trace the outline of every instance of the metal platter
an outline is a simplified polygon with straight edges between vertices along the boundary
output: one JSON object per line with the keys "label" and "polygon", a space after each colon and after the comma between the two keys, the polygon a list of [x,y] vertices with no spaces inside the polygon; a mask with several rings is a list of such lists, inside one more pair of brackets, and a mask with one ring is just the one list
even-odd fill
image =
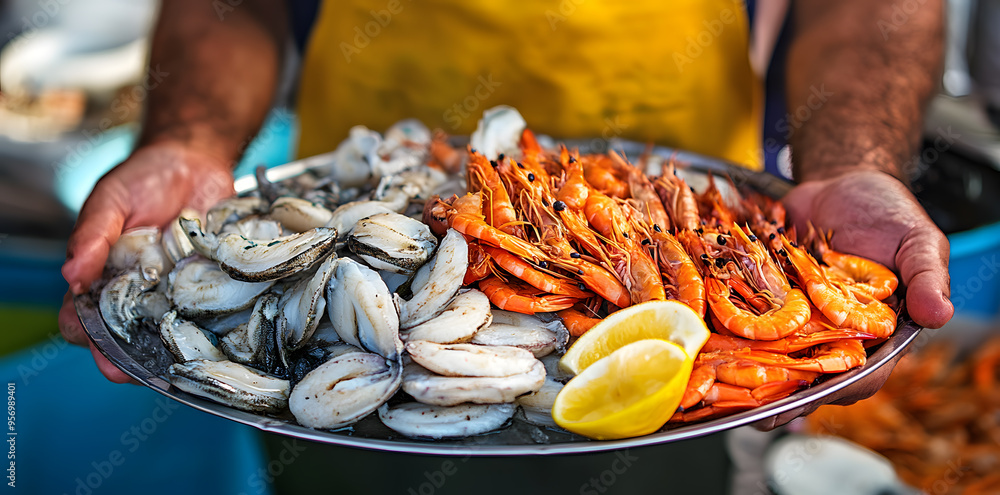
{"label": "metal platter", "polygon": [[[393,432],[372,415],[347,428],[333,431],[311,429],[297,425],[291,415],[271,416],[249,413],[196,397],[175,388],[163,377],[171,360],[156,331],[140,332],[132,345],[111,335],[101,317],[96,300],[89,294],[75,297],[75,305],[86,332],[99,350],[115,365],[140,383],[187,406],[268,432],[317,442],[376,450],[420,454],[467,456],[510,456],[591,453],[668,443],[716,433],[740,426],[755,424],[767,427],[782,423],[821,404],[829,403],[842,398],[847,387],[875,374],[884,367],[893,365],[922,330],[901,310],[894,335],[870,352],[866,365],[848,372],[821,378],[821,382],[781,400],[747,411],[711,421],[683,426],[668,426],[650,435],[614,441],[595,441],[560,430],[541,428],[515,418],[509,426],[496,432],[449,441],[429,441],[408,439]],[[696,179],[692,175],[712,173],[730,177],[735,184],[748,186],[773,197],[781,197],[791,188],[790,184],[771,175],[749,171],[734,164],[689,152],[660,147],[647,148],[642,143],[598,140],[570,141],[565,144],[582,150],[605,151],[602,147],[622,151],[633,159],[644,153],[673,161],[684,168],[684,179]],[[313,167],[329,163],[329,155],[321,155],[272,168],[267,173],[268,180],[279,181],[296,176]],[[236,190],[242,194],[255,188],[257,183],[251,176],[236,180]]]}

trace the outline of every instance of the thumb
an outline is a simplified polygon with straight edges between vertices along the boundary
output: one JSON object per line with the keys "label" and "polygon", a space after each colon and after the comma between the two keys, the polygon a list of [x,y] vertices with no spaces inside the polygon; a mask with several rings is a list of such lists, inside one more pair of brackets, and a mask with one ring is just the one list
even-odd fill
{"label": "thumb", "polygon": [[953,316],[954,308],[950,300],[950,279],[948,271],[949,244],[947,238],[929,221],[914,227],[905,235],[897,252],[895,262],[907,291],[906,298],[907,311],[916,323],[927,328],[940,328]]}
{"label": "thumb", "polygon": [[117,241],[129,212],[129,208],[126,201],[127,193],[116,181],[101,181],[95,188],[81,210],[75,228],[69,239],[67,251],[67,260],[62,268],[62,273],[74,294],[79,294],[89,289],[89,285],[101,275],[111,246]]}

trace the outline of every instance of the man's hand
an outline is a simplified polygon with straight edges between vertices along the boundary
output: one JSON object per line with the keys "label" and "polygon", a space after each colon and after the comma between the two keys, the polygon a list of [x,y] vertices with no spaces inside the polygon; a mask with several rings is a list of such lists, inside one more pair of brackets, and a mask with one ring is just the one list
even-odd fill
{"label": "man's hand", "polygon": [[872,259],[897,272],[906,288],[906,309],[917,325],[938,329],[951,318],[954,309],[950,301],[948,266],[949,245],[947,239],[931,220],[912,194],[900,181],[885,173],[870,171],[855,171],[833,178],[806,182],[793,189],[784,199],[791,219],[801,234],[809,221],[822,230],[833,232],[832,247],[836,250]]}
{"label": "man's hand", "polygon": [[67,257],[62,272],[70,287],[59,315],[60,330],[67,341],[80,345],[89,345],[99,369],[109,380],[119,383],[127,382],[130,378],[105,359],[88,340],[75,311],[72,296],[87,292],[94,281],[101,277],[109,250],[124,230],[141,226],[157,226],[162,228],[177,217],[181,209],[188,206],[203,211],[219,200],[233,194],[233,180],[230,164],[216,157],[194,151],[178,144],[165,142],[145,146],[137,150],[124,162],[112,170],[99,181],[81,210],[68,244]]}

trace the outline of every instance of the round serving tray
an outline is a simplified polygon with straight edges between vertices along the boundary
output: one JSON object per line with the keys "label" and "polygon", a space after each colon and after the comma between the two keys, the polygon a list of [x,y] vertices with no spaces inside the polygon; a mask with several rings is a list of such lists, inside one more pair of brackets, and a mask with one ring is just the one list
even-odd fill
{"label": "round serving tray", "polygon": [[[505,456],[589,453],[668,443],[711,434],[750,424],[772,425],[777,417],[791,417],[817,403],[825,403],[837,398],[842,390],[896,360],[921,330],[902,310],[894,334],[871,352],[865,365],[848,372],[825,377],[821,382],[781,400],[750,410],[707,422],[678,426],[669,425],[650,435],[614,441],[595,441],[560,430],[537,427],[515,417],[509,426],[496,432],[449,441],[416,440],[403,437],[384,426],[374,414],[349,427],[333,431],[319,430],[298,426],[291,415],[269,416],[242,411],[194,396],[171,386],[164,373],[171,360],[156,331],[142,332],[131,345],[110,334],[99,312],[97,301],[88,293],[74,298],[77,312],[88,335],[98,349],[115,365],[140,383],[176,401],[205,412],[276,434],[336,445],[386,451],[421,454],[472,456]],[[622,151],[632,159],[645,152],[664,158],[670,158],[684,168],[686,180],[690,173],[712,173],[730,177],[736,185],[745,185],[776,198],[784,195],[791,187],[789,183],[768,174],[752,172],[733,164],[694,153],[661,147],[648,148],[640,143],[617,140],[564,141],[568,146],[588,150],[602,147]],[[330,163],[329,155],[320,155],[273,168],[267,171],[268,180],[279,181],[296,176],[311,168]],[[236,181],[237,192],[244,193],[257,187],[254,177],[242,177]]]}

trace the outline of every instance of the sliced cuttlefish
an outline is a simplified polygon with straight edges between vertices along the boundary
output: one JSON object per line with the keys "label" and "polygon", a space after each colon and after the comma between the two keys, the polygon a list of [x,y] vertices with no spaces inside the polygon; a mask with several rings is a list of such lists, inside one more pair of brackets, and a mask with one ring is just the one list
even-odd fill
{"label": "sliced cuttlefish", "polygon": [[274,282],[249,283],[235,280],[221,270],[215,262],[203,258],[193,257],[182,260],[168,276],[169,286],[168,296],[180,314],[188,318],[209,318],[237,312],[251,307],[259,295],[267,291]]}
{"label": "sliced cuttlefish", "polygon": [[271,204],[269,216],[278,221],[287,229],[293,232],[302,232],[319,227],[327,226],[333,216],[333,212],[322,206],[304,199],[292,197],[282,197],[277,199]]}
{"label": "sliced cuttlefish", "polygon": [[406,350],[414,361],[429,370],[444,376],[461,377],[503,377],[528,373],[538,361],[531,352],[516,347],[494,346],[485,346],[470,344],[456,344],[446,345],[425,341],[411,341],[406,344]]}
{"label": "sliced cuttlefish", "polygon": [[399,273],[411,274],[428,260],[436,247],[437,241],[425,223],[397,213],[381,213],[360,220],[348,238],[348,247],[371,266],[377,269],[393,271]]}
{"label": "sliced cuttlefish", "polygon": [[548,322],[543,321],[536,316],[494,309],[493,314],[493,321],[486,327],[478,331],[471,340],[474,344],[512,346],[517,347],[531,351],[537,358],[549,354],[561,346],[565,345],[568,334],[562,322],[556,319]]}
{"label": "sliced cuttlefish", "polygon": [[396,359],[402,351],[403,345],[399,337],[399,320],[392,302],[391,295],[377,272],[349,258],[338,258],[335,262],[334,273],[327,284],[327,308],[330,319],[338,335],[347,343],[364,348],[390,359]]}
{"label": "sliced cuttlefish", "polygon": [[293,388],[289,400],[290,410],[300,424],[312,428],[329,429],[341,427],[354,422],[374,411],[397,391],[401,382],[401,367],[398,361],[386,359],[376,354],[351,352],[330,360],[311,371]]}
{"label": "sliced cuttlefish", "polygon": [[452,377],[437,375],[414,363],[409,364],[404,368],[402,389],[420,402],[431,405],[450,406],[467,402],[481,404],[495,404],[513,402],[518,396],[538,390],[544,384],[545,372],[542,362],[536,362],[528,373],[501,377]]}
{"label": "sliced cuttlefish", "polygon": [[471,340],[477,331],[489,325],[492,320],[492,315],[490,303],[486,295],[477,289],[462,289],[441,314],[400,334],[403,340],[424,340],[444,344],[464,342]]}
{"label": "sliced cuttlefish", "polygon": [[442,312],[455,296],[461,285],[468,266],[468,248],[465,238],[454,229],[449,229],[442,240],[434,257],[417,271],[414,277],[414,281],[421,280],[419,287],[412,287],[415,295],[409,300],[404,300],[397,295],[395,299],[402,329],[412,328],[433,318]]}
{"label": "sliced cuttlefish", "polygon": [[171,384],[186,392],[239,409],[253,412],[278,413],[288,406],[289,381],[268,375],[248,367],[229,361],[214,361],[198,360],[184,363],[175,363],[167,370]]}
{"label": "sliced cuttlefish", "polygon": [[384,405],[378,409],[379,418],[386,426],[407,437],[436,439],[465,437],[489,432],[501,428],[514,414],[516,407],[512,404],[492,404],[488,405],[468,404],[447,407],[429,405],[416,402],[410,402],[391,407]]}

